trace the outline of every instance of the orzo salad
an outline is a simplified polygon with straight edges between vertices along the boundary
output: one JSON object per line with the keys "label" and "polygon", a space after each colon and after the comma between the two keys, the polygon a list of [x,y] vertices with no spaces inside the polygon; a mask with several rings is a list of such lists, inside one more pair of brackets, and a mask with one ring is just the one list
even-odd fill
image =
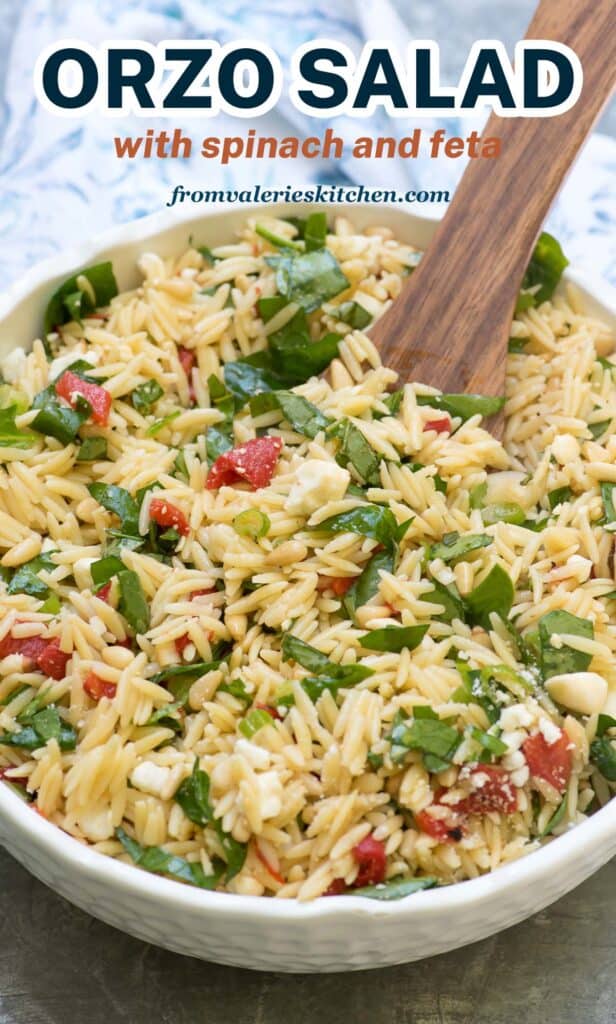
{"label": "orzo salad", "polygon": [[208,249],[195,237],[175,259],[146,252],[139,261],[140,286],[119,293],[111,263],[83,268],[51,296],[40,338],[6,357],[0,394],[0,775],[38,814],[102,853],[202,889],[301,899],[352,893],[385,900],[477,876],[548,843],[608,801],[616,785],[616,500],[616,340],[606,325],[587,313],[573,286],[559,283],[566,261],[556,240],[542,234],[526,276],[511,330],[503,445],[482,423],[503,404],[496,398],[447,394],[395,379],[365,332],[396,296],[421,255],[382,227],[359,232],[346,218],[314,213],[304,219],[251,219],[236,239]]}

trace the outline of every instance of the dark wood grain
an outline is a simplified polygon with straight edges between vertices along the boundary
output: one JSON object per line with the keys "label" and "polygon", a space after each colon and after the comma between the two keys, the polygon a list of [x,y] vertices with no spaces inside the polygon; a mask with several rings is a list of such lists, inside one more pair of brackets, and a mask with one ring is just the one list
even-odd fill
{"label": "dark wood grain", "polygon": [[405,378],[425,382],[445,391],[501,395],[504,391],[505,365],[510,323],[523,275],[544,219],[567,172],[613,88],[616,75],[616,5],[613,0],[541,0],[527,33],[528,38],[556,40],[570,45],[581,59],[584,76],[582,95],[570,111],[552,118],[489,118],[484,136],[499,136],[503,143],[499,158],[470,160],[453,200],[426,253],[396,301],[370,332],[385,362]]}

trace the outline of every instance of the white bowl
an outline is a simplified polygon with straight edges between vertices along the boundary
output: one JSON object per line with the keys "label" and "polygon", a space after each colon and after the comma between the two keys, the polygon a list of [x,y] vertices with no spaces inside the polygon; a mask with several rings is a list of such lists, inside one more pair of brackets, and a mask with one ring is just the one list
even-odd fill
{"label": "white bowl", "polygon": [[[309,904],[204,891],[150,874],[92,851],[37,815],[7,787],[0,784],[0,839],[7,849],[38,878],[72,902],[106,922],[147,941],[198,958],[250,968],[279,971],[330,972],[370,968],[418,960],[479,940],[526,918],[556,900],[597,870],[616,852],[616,800],[586,822],[528,856],[474,880],[416,894],[401,901],[385,903],[354,896],[321,898]],[[0,299],[0,353],[4,354],[17,344],[25,345],[40,332],[43,311],[54,286],[80,267],[108,258],[112,259],[121,289],[137,282],[136,259],[145,249],[167,254],[181,251],[191,235],[202,244],[214,245],[228,239],[254,209],[241,207],[182,220],[163,215],[132,223],[36,267]],[[329,208],[331,216],[345,211],[360,227],[387,223],[400,239],[424,248],[428,243],[437,223],[394,208],[353,205]],[[584,274],[566,274],[581,287],[593,312],[616,322],[616,295],[607,285]],[[266,212],[298,213],[297,206],[268,207]]]}

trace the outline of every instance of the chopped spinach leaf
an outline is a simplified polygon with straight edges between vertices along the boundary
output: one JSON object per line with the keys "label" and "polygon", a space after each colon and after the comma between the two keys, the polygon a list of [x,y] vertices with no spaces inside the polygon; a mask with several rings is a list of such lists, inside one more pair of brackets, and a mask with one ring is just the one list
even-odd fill
{"label": "chopped spinach leaf", "polygon": [[[53,294],[46,309],[43,328],[45,335],[70,320],[80,321],[81,317],[93,312],[97,308],[107,306],[113,297],[119,293],[111,262],[104,262],[84,269],[66,280]],[[82,276],[87,280],[94,294],[94,302],[89,288],[80,287],[79,280]]]}
{"label": "chopped spinach leaf", "polygon": [[208,379],[208,387],[210,398],[214,406],[223,416],[222,421],[207,428],[206,435],[206,452],[209,464],[213,463],[221,454],[233,448],[234,434],[233,423],[235,407],[235,401],[232,392],[226,388],[225,384],[212,374]]}
{"label": "chopped spinach leaf", "polygon": [[328,431],[329,436],[338,438],[340,442],[337,458],[340,463],[345,466],[351,464],[359,475],[366,483],[378,485],[380,481],[380,468],[381,456],[377,454],[366,439],[360,429],[353,424],[349,419],[343,418],[331,426]]}
{"label": "chopped spinach leaf", "polygon": [[154,406],[164,394],[164,390],[158,381],[154,379],[150,379],[133,390],[131,397],[133,407],[143,416],[148,415],[152,410]]}
{"label": "chopped spinach leaf", "polygon": [[438,880],[434,877],[426,876],[408,879],[401,878],[394,878],[382,883],[354,889],[348,894],[383,901],[390,901],[402,899],[418,892],[432,888],[438,885]]}
{"label": "chopped spinach leaf", "polygon": [[7,589],[8,594],[22,593],[45,599],[49,594],[49,587],[38,577],[41,570],[51,572],[57,567],[50,557],[53,552],[44,552],[23,564],[16,570],[9,583]]}
{"label": "chopped spinach leaf", "polygon": [[604,482],[600,482],[600,490],[603,503],[605,520],[606,525],[616,527],[616,508],[614,504],[614,490],[616,484],[612,482]]}
{"label": "chopped spinach leaf", "polygon": [[114,485],[97,482],[89,485],[88,489],[93,498],[108,511],[113,513],[119,517],[123,534],[138,536],[139,532],[138,524],[139,518],[139,505],[126,489]]}
{"label": "chopped spinach leaf", "polygon": [[[51,739],[55,739],[62,751],[75,750],[77,739],[77,734],[71,725],[63,720],[55,706],[49,705],[43,709],[20,719],[24,724],[23,728],[19,731],[4,734],[0,736],[0,744],[6,745],[29,750],[36,750],[43,746]],[[37,706],[33,700],[32,705]]]}
{"label": "chopped spinach leaf", "polygon": [[360,304],[354,301],[348,301],[341,304],[331,311],[330,315],[341,322],[346,324],[355,330],[361,330],[367,326],[372,320],[372,315],[365,310]]}
{"label": "chopped spinach leaf", "polygon": [[564,270],[569,262],[566,258],[559,243],[553,236],[546,232],[541,232],[522,283],[522,289],[527,290],[537,285],[541,286],[532,296],[532,305],[538,305],[551,298]]}
{"label": "chopped spinach leaf", "polygon": [[356,609],[366,604],[378,591],[381,580],[380,572],[385,571],[390,573],[394,571],[394,557],[393,550],[385,549],[374,554],[366,564],[362,572],[356,579],[344,597],[342,604],[346,613],[350,619],[354,619]]}
{"label": "chopped spinach leaf", "polygon": [[284,418],[296,432],[312,439],[321,431],[327,429],[332,421],[322,413],[315,405],[304,398],[289,391],[283,390],[259,394],[250,399],[250,407],[253,417],[278,408],[282,413]]}
{"label": "chopped spinach leaf", "polygon": [[278,293],[290,302],[296,302],[307,312],[312,312],[324,303],[349,287],[349,282],[341,270],[337,260],[328,249],[322,248],[302,253],[294,253],[265,257],[266,263],[276,271],[276,282]]}
{"label": "chopped spinach leaf", "polygon": [[616,747],[613,742],[609,737],[604,735],[595,739],[591,744],[590,751],[590,759],[596,766],[605,779],[612,782],[616,782]]}
{"label": "chopped spinach leaf", "polygon": [[482,534],[472,534],[461,536],[455,532],[444,535],[441,542],[433,544],[429,549],[428,556],[431,560],[438,558],[447,563],[454,563],[465,557],[472,552],[492,544],[492,537]]}
{"label": "chopped spinach leaf", "polygon": [[303,237],[305,244],[306,252],[311,252],[324,248],[326,243],[327,229],[327,217],[325,212],[315,212],[310,214],[306,220],[303,232]]}
{"label": "chopped spinach leaf", "polygon": [[118,840],[134,862],[143,869],[152,873],[166,875],[173,879],[201,888],[210,890],[216,888],[223,871],[217,871],[212,875],[206,876],[200,863],[196,862],[190,862],[180,856],[169,854],[160,847],[156,846],[145,847],[132,838],[121,828],[116,828],[115,833]]}
{"label": "chopped spinach leaf", "polygon": [[215,818],[209,795],[210,779],[206,772],[199,768],[199,762],[196,757],[191,776],[183,781],[176,792],[174,799],[182,808],[187,817],[196,824],[205,827],[210,824],[215,828],[226,858],[226,882],[230,881],[242,868],[246,858],[248,846],[236,840],[228,833],[224,831],[221,821]]}
{"label": "chopped spinach leaf", "polygon": [[101,436],[89,436],[83,440],[78,450],[76,457],[76,461],[81,462],[86,462],[98,460],[102,460],[107,458],[107,442],[105,438]]}
{"label": "chopped spinach leaf", "polygon": [[562,633],[589,639],[594,639],[593,623],[563,610],[556,610],[545,614],[539,621],[540,664],[543,677],[547,679],[556,674],[586,671],[592,659],[591,655],[567,646],[564,642],[559,647],[552,642],[552,637],[559,637]]}
{"label": "chopped spinach leaf", "polygon": [[481,625],[487,629],[491,628],[489,615],[495,611],[502,619],[506,619],[512,606],[515,594],[514,586],[508,574],[500,565],[495,564],[483,581],[479,584],[466,596],[465,601],[470,623]]}
{"label": "chopped spinach leaf", "polygon": [[373,630],[358,638],[362,647],[372,650],[398,653],[406,647],[410,652],[419,645],[428,629],[428,625],[405,626],[394,626]]}
{"label": "chopped spinach leaf", "polygon": [[33,446],[36,442],[36,438],[30,433],[17,428],[15,418],[20,412],[17,405],[13,404],[8,407],[0,409],[0,447],[9,447],[21,449],[27,449]]}
{"label": "chopped spinach leaf", "polygon": [[244,682],[238,678],[226,683],[221,684],[217,689],[217,693],[227,693],[248,707],[252,702],[252,697],[247,691]]}
{"label": "chopped spinach leaf", "polygon": [[487,417],[499,412],[505,401],[504,397],[487,396],[470,394],[440,394],[436,395],[416,395],[417,404],[448,412],[453,417],[459,417],[464,421],[477,414]]}
{"label": "chopped spinach leaf", "polygon": [[92,410],[90,404],[80,395],[77,400],[76,409],[60,401],[56,393],[54,384],[51,384],[35,396],[31,407],[38,410],[37,415],[30,425],[31,429],[48,436],[52,436],[65,445],[73,441],[83,423],[90,417]]}
{"label": "chopped spinach leaf", "polygon": [[424,599],[434,604],[438,604],[443,606],[444,611],[435,617],[437,620],[450,623],[456,618],[465,623],[466,619],[466,610],[464,602],[454,582],[446,585],[436,580],[432,580],[433,590],[424,595]]}
{"label": "chopped spinach leaf", "polygon": [[391,549],[397,538],[398,525],[394,515],[388,507],[374,504],[360,505],[321,521],[314,529],[319,532],[330,532],[334,533],[349,532],[376,540],[385,547]]}
{"label": "chopped spinach leaf", "polygon": [[149,627],[150,619],[150,610],[137,573],[132,570],[124,569],[117,574],[120,594],[118,609],[136,635],[145,633]]}
{"label": "chopped spinach leaf", "polygon": [[571,500],[573,493],[569,486],[562,486],[562,487],[555,489],[548,493],[548,501],[551,512],[552,511],[562,504]]}

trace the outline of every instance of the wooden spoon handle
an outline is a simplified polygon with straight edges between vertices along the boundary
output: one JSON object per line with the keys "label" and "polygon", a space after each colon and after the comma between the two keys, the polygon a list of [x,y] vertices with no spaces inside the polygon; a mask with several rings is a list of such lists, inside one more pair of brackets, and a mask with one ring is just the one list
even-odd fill
{"label": "wooden spoon handle", "polygon": [[581,97],[567,113],[549,118],[502,118],[491,115],[484,134],[502,138],[500,157],[471,159],[453,199],[423,259],[388,312],[375,325],[370,334],[381,349],[383,361],[400,372],[403,377],[426,382],[446,391],[502,394],[504,389],[506,341],[520,284],[540,228],[561,183],[613,87],[616,65],[615,0],[541,0],[526,36],[568,43],[581,60],[584,76]]}

